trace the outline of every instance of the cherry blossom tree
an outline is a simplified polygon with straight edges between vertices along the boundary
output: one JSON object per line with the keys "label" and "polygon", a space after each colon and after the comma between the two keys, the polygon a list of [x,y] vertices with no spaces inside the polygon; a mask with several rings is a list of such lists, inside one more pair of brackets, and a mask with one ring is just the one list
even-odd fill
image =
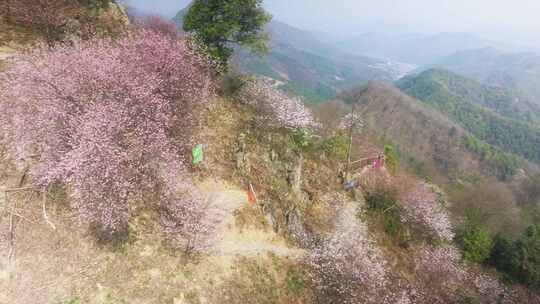
{"label": "cherry blossom tree", "polygon": [[308,259],[317,300],[321,303],[388,303],[383,295],[388,283],[387,276],[387,267],[384,257],[374,241],[369,236],[367,225],[356,217],[355,209],[347,199],[341,195],[336,195],[330,198],[333,205],[340,209],[337,214],[335,226],[332,232],[313,249]]}
{"label": "cherry blossom tree", "polygon": [[468,278],[468,274],[462,262],[460,252],[455,246],[449,245],[435,247],[431,246],[425,246],[417,250],[414,254],[414,260],[416,275],[419,285],[417,288],[417,303],[457,303],[458,294],[458,290],[467,290],[470,288],[466,284]]}
{"label": "cherry blossom tree", "polygon": [[353,111],[347,114],[343,117],[341,119],[338,128],[342,130],[350,130],[352,127],[354,130],[363,128],[365,125],[365,123],[363,119],[359,113]]}
{"label": "cherry blossom tree", "polygon": [[187,255],[195,252],[201,252],[207,250],[211,244],[212,238],[212,234],[214,226],[209,224],[206,219],[211,216],[205,204],[205,197],[196,189],[192,183],[179,180],[174,188],[167,188],[165,192],[161,194],[160,201],[160,221],[164,229],[165,235],[171,245],[182,248]]}
{"label": "cherry blossom tree", "polygon": [[126,225],[135,202],[149,202],[157,192],[161,202],[194,204],[198,199],[194,187],[184,186],[179,192],[177,180],[182,179],[189,184],[181,152],[185,142],[175,134],[187,134],[198,106],[207,102],[213,91],[212,63],[200,55],[187,39],[175,39],[154,31],[140,30],[114,41],[105,39],[82,42],[74,46],[40,47],[13,60],[8,71],[0,76],[0,99],[3,110],[0,119],[0,127],[13,148],[9,154],[16,161],[36,159],[30,173],[37,185],[44,188],[56,183],[66,184],[71,196],[71,202],[83,222],[100,225],[107,231],[114,232]]}
{"label": "cherry blossom tree", "polygon": [[142,17],[136,21],[136,24],[146,29],[155,31],[173,37],[179,37],[180,33],[175,23],[160,16],[152,15]]}
{"label": "cherry blossom tree", "polygon": [[447,203],[440,189],[432,185],[424,183],[419,183],[410,187],[401,197],[401,205],[404,211],[403,216],[406,221],[413,225],[416,225],[425,229],[438,240],[449,242],[453,240],[455,235],[446,204]]}
{"label": "cherry blossom tree", "polygon": [[448,208],[449,202],[447,202],[445,194],[437,187],[431,184],[420,182],[412,178],[405,176],[392,176],[383,171],[368,171],[362,177],[360,181],[361,187],[364,191],[367,199],[371,197],[376,201],[379,201],[383,208],[389,208],[398,210],[400,221],[430,240],[442,241],[448,243],[453,241],[455,235]]}
{"label": "cherry blossom tree", "polygon": [[50,44],[63,40],[70,35],[75,35],[85,39],[92,37],[98,32],[103,31],[110,34],[115,33],[125,25],[119,16],[114,16],[109,11],[103,10],[96,10],[96,8],[107,8],[109,3],[114,1],[102,0],[91,1],[85,0],[4,0],[0,5],[0,18],[3,18],[8,23],[22,26],[31,31],[38,34]]}
{"label": "cherry blossom tree", "polygon": [[239,94],[240,100],[247,104],[254,106],[257,110],[257,113],[271,122],[275,122],[275,126],[291,129],[308,128],[313,128],[318,126],[311,112],[305,106],[302,100],[297,97],[291,97],[279,91],[270,84],[262,80],[248,80],[243,86]]}

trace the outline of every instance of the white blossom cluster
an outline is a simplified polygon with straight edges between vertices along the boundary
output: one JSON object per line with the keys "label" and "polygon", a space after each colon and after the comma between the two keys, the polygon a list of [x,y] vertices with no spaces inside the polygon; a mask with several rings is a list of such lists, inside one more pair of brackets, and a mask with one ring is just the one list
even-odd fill
{"label": "white blossom cluster", "polygon": [[311,112],[305,106],[302,100],[297,97],[290,97],[276,89],[269,84],[263,81],[250,80],[245,83],[239,95],[242,102],[254,106],[261,116],[277,122],[279,126],[291,129],[302,128],[312,128],[318,126]]}
{"label": "white blossom cluster", "polygon": [[439,240],[448,241],[452,241],[454,237],[453,227],[452,226],[447,209],[440,201],[438,195],[428,184],[422,183],[407,193],[402,200],[403,210],[405,211],[403,215],[405,221],[423,226],[431,230],[431,231]]}
{"label": "white blossom cluster", "polygon": [[500,299],[504,298],[508,291],[507,289],[498,279],[486,274],[479,274],[475,276],[473,281],[474,285],[482,297],[491,301],[495,303],[499,301]]}
{"label": "white blossom cluster", "polygon": [[321,303],[386,303],[385,290],[388,284],[386,263],[382,253],[374,241],[370,239],[366,224],[356,217],[356,209],[348,204],[345,197],[336,195],[334,199],[338,201],[332,205],[341,207],[337,214],[334,229],[311,253],[308,260],[311,270],[311,276],[316,288],[315,292]]}
{"label": "white blossom cluster", "polygon": [[453,289],[461,283],[468,276],[461,264],[462,257],[458,249],[450,244],[446,246],[432,247],[421,248],[415,260],[415,264],[417,265],[417,273],[426,278],[427,281],[435,285],[441,286],[446,289]]}
{"label": "white blossom cluster", "polygon": [[350,127],[357,128],[363,128],[365,124],[360,114],[356,112],[351,112],[344,116],[341,120],[339,125],[339,129],[346,130],[352,128]]}

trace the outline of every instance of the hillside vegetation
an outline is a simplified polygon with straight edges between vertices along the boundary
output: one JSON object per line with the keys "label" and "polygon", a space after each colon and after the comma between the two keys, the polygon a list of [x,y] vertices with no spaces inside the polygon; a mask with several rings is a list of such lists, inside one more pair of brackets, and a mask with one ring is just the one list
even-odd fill
{"label": "hillside vegetation", "polygon": [[[146,16],[113,32],[97,32],[72,39],[62,22],[54,28],[58,39],[32,44],[46,38],[38,32],[9,57],[0,75],[0,198],[0,303],[89,304],[147,303],[152,304],[283,304],[287,303],[328,304],[540,303],[538,253],[540,208],[538,183],[528,170],[506,184],[482,174],[491,166],[459,144],[468,132],[436,110],[386,84],[372,83],[339,101],[308,107],[302,99],[277,89],[274,82],[254,76],[225,73],[228,48],[220,42],[244,33],[234,27],[213,37],[196,21],[190,34],[179,32],[174,24],[157,16]],[[265,14],[260,0],[234,2],[246,5],[244,14],[229,11],[224,23],[246,22]],[[226,0],[199,0],[193,13],[205,20],[221,17],[219,4]],[[257,24],[249,37],[262,40]]]}
{"label": "hillside vegetation", "polygon": [[540,162],[540,151],[538,147],[540,143],[540,129],[536,126],[529,123],[524,119],[518,120],[514,119],[525,114],[527,118],[533,116],[534,112],[528,112],[519,109],[520,106],[511,94],[503,90],[479,85],[473,81],[468,81],[447,71],[434,69],[426,71],[418,75],[407,77],[399,82],[398,86],[406,93],[422,101],[450,117],[481,140],[505,150],[522,156],[534,162]]}
{"label": "hillside vegetation", "polygon": [[[519,166],[517,158],[510,156],[487,144],[485,148],[489,148],[490,155],[484,154],[478,149],[472,149],[468,142],[475,139],[469,132],[438,111],[427,106],[422,102],[404,94],[397,88],[389,84],[378,82],[370,82],[367,86],[340,96],[346,101],[355,105],[361,116],[366,120],[367,130],[380,140],[395,144],[402,155],[404,161],[412,171],[421,176],[428,176],[437,180],[442,181],[448,179],[461,179],[476,172],[501,178],[510,178]],[[482,142],[475,140],[476,145]]]}

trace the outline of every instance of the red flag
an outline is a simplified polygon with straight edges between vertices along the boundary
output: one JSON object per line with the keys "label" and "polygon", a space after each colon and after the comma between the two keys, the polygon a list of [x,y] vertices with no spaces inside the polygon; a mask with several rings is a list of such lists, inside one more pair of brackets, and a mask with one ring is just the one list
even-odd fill
{"label": "red flag", "polygon": [[250,182],[249,187],[247,192],[248,196],[248,202],[252,207],[255,204],[256,200],[256,195],[253,188],[252,184]]}

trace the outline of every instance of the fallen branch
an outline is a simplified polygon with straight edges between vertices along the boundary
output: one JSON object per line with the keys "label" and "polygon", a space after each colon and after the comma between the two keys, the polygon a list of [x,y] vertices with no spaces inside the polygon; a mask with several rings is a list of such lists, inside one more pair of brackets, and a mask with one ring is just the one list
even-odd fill
{"label": "fallen branch", "polygon": [[34,187],[21,187],[19,188],[14,188],[6,189],[3,191],[7,194],[8,193],[16,192],[31,191],[39,192],[39,190]]}
{"label": "fallen branch", "polygon": [[[9,243],[8,262],[10,265],[14,255],[14,230],[13,213],[10,212],[9,215],[9,239],[8,243]],[[6,196],[6,204],[7,202],[7,194]]]}
{"label": "fallen branch", "polygon": [[[16,216],[22,219],[24,219],[24,217],[18,214],[12,210],[8,210],[9,202],[9,197],[6,191],[5,193],[5,205],[6,203],[5,210],[10,213],[9,214],[9,229],[8,236],[9,234],[8,242],[9,246],[8,255],[8,263],[12,264],[11,263],[15,255],[15,221],[14,216]],[[15,201],[15,208],[17,207]]]}
{"label": "fallen branch", "polygon": [[46,210],[46,199],[47,193],[48,192],[44,191],[42,193],[42,205],[43,217],[46,223],[54,230],[56,230],[56,226],[49,220]]}
{"label": "fallen branch", "polygon": [[[41,193],[42,197],[42,210],[43,218],[48,225],[54,230],[56,230],[56,226],[50,220],[47,213],[46,208],[46,201],[47,191],[41,191],[34,187],[17,187],[19,188],[4,189],[5,203],[5,209],[9,216],[9,229],[8,236],[9,234],[8,242],[9,246],[8,255],[8,261],[10,264],[14,257],[15,253],[15,222],[14,217],[18,217],[20,219],[28,222],[32,224],[38,224],[31,220],[20,214],[15,211],[17,206],[15,201],[15,206],[11,207],[9,202],[9,198],[8,194],[11,193],[29,191]],[[21,177],[21,184],[18,186],[22,186],[22,182],[24,181],[24,174],[22,179]]]}
{"label": "fallen branch", "polygon": [[395,205],[393,205],[389,207],[382,212],[385,213],[391,210],[397,206]]}
{"label": "fallen branch", "polygon": [[8,210],[8,211],[11,216],[15,216],[32,224],[36,224],[37,223],[33,221],[18,213],[13,210]]}

